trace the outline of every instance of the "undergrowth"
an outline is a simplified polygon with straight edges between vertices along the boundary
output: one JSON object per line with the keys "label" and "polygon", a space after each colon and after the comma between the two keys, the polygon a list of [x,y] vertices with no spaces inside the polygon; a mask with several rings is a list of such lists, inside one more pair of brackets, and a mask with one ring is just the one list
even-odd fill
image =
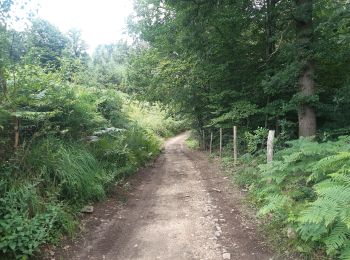
{"label": "undergrowth", "polygon": [[192,131],[191,131],[189,136],[186,140],[185,142],[187,146],[191,149],[198,149],[200,145],[198,140],[198,136]]}
{"label": "undergrowth", "polygon": [[238,167],[233,167],[226,163],[226,167],[231,167],[235,182],[248,191],[248,198],[258,210],[258,214],[275,244],[278,239],[278,246],[284,254],[295,252],[302,254],[302,258],[311,259],[350,259],[350,180],[349,176],[350,170],[350,137],[340,137],[337,141],[318,142],[314,140],[304,138],[286,143],[287,147],[277,152],[274,157],[274,161],[270,163],[265,162],[266,158],[263,152],[253,155],[247,154],[240,157]]}
{"label": "undergrowth", "polygon": [[177,119],[173,116],[164,108],[157,104],[152,105],[146,102],[139,102],[127,100],[129,101],[124,104],[123,110],[130,118],[138,123],[142,128],[150,131],[157,134],[158,136],[166,138],[185,130],[187,124],[186,120]]}

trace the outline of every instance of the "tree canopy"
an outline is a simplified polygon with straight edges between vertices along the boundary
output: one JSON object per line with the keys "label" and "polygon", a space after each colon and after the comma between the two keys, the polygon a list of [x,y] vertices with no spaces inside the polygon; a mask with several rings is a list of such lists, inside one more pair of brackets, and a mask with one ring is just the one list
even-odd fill
{"label": "tree canopy", "polygon": [[148,0],[135,3],[136,16],[130,18],[129,26],[138,44],[130,66],[129,74],[130,90],[143,98],[172,104],[175,110],[193,117],[193,121],[198,128],[217,125],[237,124],[254,128],[261,126],[287,132],[292,138],[298,135],[298,122],[300,135],[316,135],[316,117],[318,131],[341,129],[348,132],[348,106],[345,98],[340,97],[349,91],[349,2],[344,0],[334,1],[320,0],[310,1],[298,0],[281,1],[275,0],[257,1],[253,0],[195,1]]}

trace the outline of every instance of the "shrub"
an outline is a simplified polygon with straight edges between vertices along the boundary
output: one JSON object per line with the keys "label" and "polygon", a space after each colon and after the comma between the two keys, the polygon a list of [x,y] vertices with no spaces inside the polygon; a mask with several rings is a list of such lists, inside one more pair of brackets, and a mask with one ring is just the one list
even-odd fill
{"label": "shrub", "polygon": [[0,250],[10,258],[14,257],[19,258],[25,257],[34,253],[43,244],[58,238],[59,233],[63,231],[70,232],[74,229],[75,224],[70,215],[64,212],[62,205],[54,200],[50,201],[45,201],[38,192],[38,184],[26,183],[28,184],[21,184],[17,187],[13,187],[4,194],[0,201]]}
{"label": "shrub", "polygon": [[169,115],[166,109],[160,107],[160,105],[156,104],[151,105],[147,103],[134,102],[130,101],[124,104],[124,110],[128,116],[142,128],[152,132],[152,133],[161,137],[168,137],[180,132],[186,128],[186,120],[177,120],[173,117]]}
{"label": "shrub", "polygon": [[241,179],[243,174],[250,173],[254,177],[244,179],[243,184],[249,184],[254,198],[259,208],[259,216],[265,216],[268,221],[274,223],[275,229],[284,230],[285,237],[289,237],[289,244],[306,254],[311,255],[321,250],[331,257],[336,257],[342,259],[349,259],[350,251],[350,221],[350,211],[348,207],[350,203],[350,180],[349,176],[350,168],[350,146],[348,137],[342,137],[335,141],[330,141],[322,143],[303,138],[295,141],[288,142],[289,147],[276,153],[275,157],[273,162],[256,166],[252,163],[250,168],[246,168],[239,175]]}

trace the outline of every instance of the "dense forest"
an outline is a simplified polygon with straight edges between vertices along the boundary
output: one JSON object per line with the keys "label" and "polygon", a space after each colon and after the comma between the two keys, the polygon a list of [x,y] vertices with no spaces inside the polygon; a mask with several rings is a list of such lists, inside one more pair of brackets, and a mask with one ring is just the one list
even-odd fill
{"label": "dense forest", "polygon": [[300,136],[310,136],[327,132],[330,136],[348,132],[349,123],[347,119],[349,111],[348,97],[349,89],[349,1],[280,1],[276,0],[256,1],[240,1],[138,1],[135,6],[137,15],[130,19],[130,28],[140,45],[140,53],[131,60],[130,81],[137,87],[135,91],[140,96],[170,104],[179,112],[191,115],[196,127],[226,126],[239,125],[254,129],[258,127],[272,128],[291,139]]}
{"label": "dense forest", "polygon": [[[197,134],[224,131],[225,148],[222,160],[225,167],[230,167],[237,183],[248,190],[250,200],[259,211],[259,215],[272,234],[281,238],[287,249],[313,259],[341,258],[350,260],[350,176],[350,1],[343,0],[134,0],[134,14],[129,17],[128,26],[132,44],[122,41],[108,45],[101,45],[90,56],[79,30],[72,29],[65,34],[47,21],[31,17],[29,25],[22,31],[12,30],[13,9],[18,3],[12,0],[1,0],[0,5],[0,249],[4,257],[26,259],[48,243],[57,243],[63,234],[74,234],[77,227],[77,215],[83,206],[104,197],[115,183],[131,174],[160,152],[161,140],[189,127]],[[265,163],[266,137],[269,129],[276,130],[276,153],[273,162]],[[231,134],[233,125],[238,126],[239,165],[231,165]]]}

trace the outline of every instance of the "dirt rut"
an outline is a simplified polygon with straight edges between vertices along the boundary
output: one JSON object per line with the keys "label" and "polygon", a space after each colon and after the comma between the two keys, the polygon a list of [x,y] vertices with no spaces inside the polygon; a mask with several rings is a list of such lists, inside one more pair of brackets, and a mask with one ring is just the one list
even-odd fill
{"label": "dirt rut", "polygon": [[239,190],[231,185],[229,180],[219,170],[215,162],[208,162],[207,156],[202,153],[188,150],[185,145],[187,134],[182,134],[171,139],[166,142],[164,151],[151,167],[144,169],[131,181],[134,187],[127,196],[127,202],[123,205],[113,197],[108,200],[95,206],[95,212],[83,220],[85,228],[76,241],[68,242],[55,252],[51,252],[51,259],[69,259],[144,260],[167,259],[171,260],[194,259],[210,260],[223,259],[270,259],[271,255],[265,245],[264,240],[256,230],[255,221],[241,203],[242,197]]}

